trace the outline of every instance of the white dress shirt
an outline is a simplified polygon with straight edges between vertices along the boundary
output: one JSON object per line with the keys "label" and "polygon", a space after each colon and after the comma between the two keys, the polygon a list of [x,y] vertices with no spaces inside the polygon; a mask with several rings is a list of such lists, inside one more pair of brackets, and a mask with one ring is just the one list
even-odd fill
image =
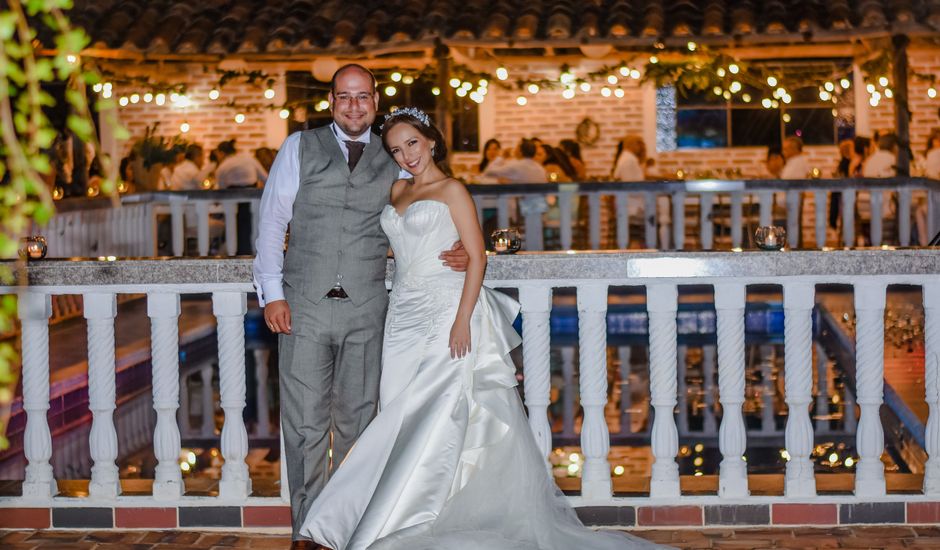
{"label": "white dress shirt", "polygon": [[629,150],[623,150],[617,162],[613,175],[614,181],[632,182],[645,181],[645,174],[636,155]]}
{"label": "white dress shirt", "polygon": [[862,167],[862,176],[870,178],[886,178],[896,176],[896,170],[895,166],[897,161],[896,155],[889,151],[885,150],[878,150],[865,160]]}
{"label": "white dress shirt", "polygon": [[209,175],[215,168],[215,163],[208,163],[201,170],[191,159],[186,159],[174,167],[170,180],[170,183],[173,190],[201,190],[203,182],[207,179]]}
{"label": "white dress shirt", "polygon": [[483,175],[487,177],[494,177],[512,183],[545,183],[548,181],[544,167],[536,161],[530,158],[520,158],[492,165],[485,170]]}
{"label": "white dress shirt", "polygon": [[268,179],[268,174],[254,156],[243,152],[225,158],[219,165],[216,171],[216,177],[219,188],[240,187],[253,186],[259,182],[263,183]]}
{"label": "white dress shirt", "polygon": [[[302,132],[295,132],[286,138],[278,152],[267,178],[260,205],[258,235],[256,242],[256,256],[253,263],[253,277],[260,305],[270,302],[284,299],[282,282],[283,278],[284,240],[288,225],[292,217],[294,200],[299,189],[300,170],[299,161],[299,144]],[[371,130],[354,139],[347,136],[334,122],[331,126],[341,151],[348,162],[348,149],[344,141],[349,140],[370,143]],[[407,171],[402,170],[399,175],[400,180],[412,177]]]}
{"label": "white dress shirt", "polygon": [[806,155],[800,154],[786,160],[784,167],[781,172],[780,179],[807,179],[811,170]]}

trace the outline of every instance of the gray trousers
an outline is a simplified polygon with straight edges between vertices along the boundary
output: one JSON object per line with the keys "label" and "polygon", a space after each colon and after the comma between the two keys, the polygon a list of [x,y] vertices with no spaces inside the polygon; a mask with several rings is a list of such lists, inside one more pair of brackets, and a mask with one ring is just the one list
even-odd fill
{"label": "gray trousers", "polygon": [[292,316],[292,335],[279,336],[279,358],[281,411],[291,503],[293,540],[301,539],[298,533],[309,508],[358,437],[375,415],[378,401],[382,343],[388,298],[384,293],[358,307],[348,299],[323,299],[315,304],[285,285],[285,292]]}

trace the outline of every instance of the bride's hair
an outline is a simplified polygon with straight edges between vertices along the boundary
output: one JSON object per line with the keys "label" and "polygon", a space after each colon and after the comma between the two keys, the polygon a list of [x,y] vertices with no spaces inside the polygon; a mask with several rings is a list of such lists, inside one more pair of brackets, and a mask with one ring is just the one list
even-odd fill
{"label": "bride's hair", "polygon": [[388,132],[396,125],[404,123],[410,125],[426,138],[434,142],[434,146],[432,150],[432,157],[436,164],[441,165],[446,161],[448,151],[444,138],[441,132],[430,120],[427,114],[419,109],[412,107],[400,108],[386,116],[382,129],[382,137],[384,149],[391,155],[386,139]]}

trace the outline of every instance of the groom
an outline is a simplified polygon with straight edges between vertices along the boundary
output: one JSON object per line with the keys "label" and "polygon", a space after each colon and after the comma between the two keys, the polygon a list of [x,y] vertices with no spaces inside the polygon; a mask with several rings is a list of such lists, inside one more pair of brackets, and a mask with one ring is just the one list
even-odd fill
{"label": "groom", "polygon": [[[329,101],[333,120],[328,126],[292,134],[285,140],[273,164],[261,201],[254,279],[268,328],[279,335],[281,419],[285,445],[293,527],[291,548],[319,548],[298,534],[309,507],[375,413],[378,398],[383,330],[388,300],[385,283],[388,242],[378,222],[394,180],[409,176],[386,154],[379,136],[371,132],[379,101],[374,75],[361,65],[349,64],[338,69],[332,79]],[[467,255],[459,245],[441,255],[445,264],[460,272],[466,269]],[[284,236],[290,222],[289,250],[284,254]]]}

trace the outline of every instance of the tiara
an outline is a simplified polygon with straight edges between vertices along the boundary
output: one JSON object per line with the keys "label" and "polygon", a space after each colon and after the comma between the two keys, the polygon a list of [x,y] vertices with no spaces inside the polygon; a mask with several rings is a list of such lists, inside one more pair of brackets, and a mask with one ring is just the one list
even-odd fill
{"label": "tiara", "polygon": [[417,107],[410,106],[399,108],[384,116],[384,122],[382,126],[384,128],[385,124],[387,124],[389,120],[399,116],[408,115],[414,118],[424,125],[430,127],[431,124],[429,116],[423,111]]}

